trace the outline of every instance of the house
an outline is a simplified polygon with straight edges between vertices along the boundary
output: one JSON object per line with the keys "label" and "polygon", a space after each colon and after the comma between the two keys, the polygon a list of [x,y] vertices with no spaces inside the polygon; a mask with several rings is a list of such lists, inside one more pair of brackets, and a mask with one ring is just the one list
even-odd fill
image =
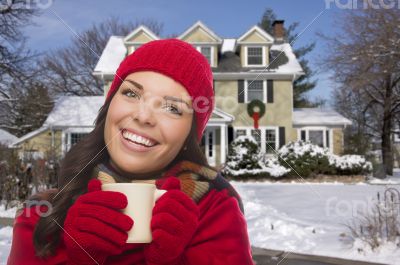
{"label": "house", "polygon": [[12,143],[11,147],[18,148],[19,157],[24,160],[43,158],[52,159],[56,159],[60,158],[77,142],[94,128],[95,119],[100,108],[104,102],[104,96],[61,96],[55,103],[53,109],[48,116],[41,128],[27,134]]}
{"label": "house", "polygon": [[[287,142],[301,139],[308,140],[330,149],[333,153],[340,154],[343,148],[343,128],[352,123],[334,110],[314,109],[293,109],[293,81],[300,77],[304,72],[294,54],[291,46],[285,39],[283,27],[284,21],[280,20],[274,23],[274,37],[256,25],[252,27],[237,38],[223,38],[219,36],[203,23],[200,20],[183,32],[178,38],[191,44],[208,59],[213,71],[216,100],[216,107],[212,116],[207,125],[202,142],[205,153],[211,165],[225,163],[229,143],[236,137],[242,135],[253,135],[259,143],[262,151],[266,153],[272,153]],[[106,96],[119,64],[123,59],[144,43],[161,38],[144,26],[140,26],[126,36],[111,36],[94,70],[94,74],[100,77],[104,82],[104,92]],[[259,127],[255,130],[253,118],[248,115],[247,106],[254,99],[260,99],[265,105],[265,114],[258,120]]]}
{"label": "house", "polygon": [[[274,22],[274,37],[256,25],[252,27],[237,38],[222,38],[199,20],[176,38],[190,43],[208,59],[213,71],[216,107],[206,127],[202,141],[202,147],[211,166],[225,163],[230,141],[241,135],[252,135],[258,142],[262,151],[267,154],[273,154],[277,149],[290,141],[301,140],[309,140],[321,146],[329,148],[333,153],[340,154],[343,149],[343,128],[352,123],[333,110],[315,109],[293,109],[293,82],[304,73],[290,45],[286,40],[284,34],[283,20]],[[61,155],[88,130],[92,129],[95,116],[103,101],[102,97],[91,100],[86,97],[69,97],[58,103],[41,129],[24,139],[19,140],[19,144],[39,136],[45,142],[52,142],[52,146],[59,146],[58,151]],[[107,94],[119,64],[127,55],[133,53],[141,44],[161,38],[144,26],[139,26],[126,36],[111,36],[92,74],[99,77],[104,82],[104,96]],[[254,119],[247,111],[249,104],[253,105],[256,99],[260,100],[265,111],[258,121],[258,129],[255,128]],[[81,117],[82,111],[68,113],[68,111],[81,108],[80,104],[87,104],[87,100],[93,103],[86,111],[92,111],[87,120]],[[65,120],[60,118],[64,111],[68,114]]]}

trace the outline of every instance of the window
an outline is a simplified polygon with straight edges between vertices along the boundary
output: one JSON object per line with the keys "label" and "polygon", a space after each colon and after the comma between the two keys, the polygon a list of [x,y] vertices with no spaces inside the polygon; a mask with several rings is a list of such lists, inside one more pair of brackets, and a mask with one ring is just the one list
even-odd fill
{"label": "window", "polygon": [[212,47],[210,46],[196,46],[196,49],[204,55],[207,59],[211,67],[213,65],[212,60],[213,62],[212,57],[213,57],[212,55],[213,51],[212,53]]}
{"label": "window", "polygon": [[87,133],[72,133],[70,134],[71,140],[71,146],[72,146],[80,141],[83,137],[87,135]]}
{"label": "window", "polygon": [[243,135],[252,136],[254,139],[258,144],[260,148],[260,151],[264,153],[275,153],[275,151],[279,144],[279,134],[278,127],[267,127],[261,126],[257,129],[254,129],[254,127],[239,127],[234,128],[235,136],[236,138]]}
{"label": "window", "polygon": [[201,52],[207,59],[211,66],[211,47],[201,47]]}
{"label": "window", "polygon": [[309,140],[310,142],[319,146],[322,147],[324,146],[323,141],[323,131],[310,130],[309,133]]}
{"label": "window", "polygon": [[263,48],[261,47],[247,47],[247,65],[263,65]]}
{"label": "window", "polygon": [[235,138],[240,137],[238,136],[243,136],[247,135],[246,130],[244,129],[238,129],[236,130],[236,134]]}
{"label": "window", "polygon": [[329,128],[323,127],[306,127],[299,130],[298,139],[304,141],[308,141],[312,143],[321,147],[331,148],[332,139],[331,138],[331,131]]}
{"label": "window", "polygon": [[266,141],[265,139],[266,145],[265,147],[266,153],[275,153],[276,145],[276,130],[272,129],[267,129],[266,131],[265,129]]}
{"label": "window", "polygon": [[253,100],[254,99],[258,99],[264,102],[264,81],[262,80],[247,80],[247,85],[248,83],[247,90],[247,102],[249,102]]}

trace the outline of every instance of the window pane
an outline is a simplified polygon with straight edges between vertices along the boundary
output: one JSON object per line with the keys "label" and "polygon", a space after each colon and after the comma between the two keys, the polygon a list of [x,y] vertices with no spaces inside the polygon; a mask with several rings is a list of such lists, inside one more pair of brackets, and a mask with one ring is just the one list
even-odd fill
{"label": "window pane", "polygon": [[242,129],[237,129],[236,132],[236,138],[240,136],[244,136],[247,135],[246,130]]}
{"label": "window pane", "polygon": [[261,130],[259,129],[252,129],[251,132],[251,134],[253,137],[257,142],[260,147],[261,145]]}
{"label": "window pane", "polygon": [[210,64],[211,64],[211,47],[201,47],[201,52],[207,59]]}
{"label": "window pane", "polygon": [[276,147],[276,132],[275,130],[267,129],[266,132],[266,152],[269,153],[273,153],[276,151],[274,151]]}
{"label": "window pane", "polygon": [[71,146],[72,146],[80,141],[83,137],[87,135],[87,133],[71,133]]}
{"label": "window pane", "polygon": [[309,133],[309,141],[312,143],[320,146],[323,147],[323,131],[310,130]]}
{"label": "window pane", "polygon": [[263,80],[248,80],[247,82],[248,86],[247,95],[248,102],[249,102],[254,99],[256,99],[260,100],[264,102],[263,95]]}
{"label": "window pane", "polygon": [[248,55],[248,64],[251,65],[262,65],[262,47],[248,47],[247,52],[248,52],[247,57]]}

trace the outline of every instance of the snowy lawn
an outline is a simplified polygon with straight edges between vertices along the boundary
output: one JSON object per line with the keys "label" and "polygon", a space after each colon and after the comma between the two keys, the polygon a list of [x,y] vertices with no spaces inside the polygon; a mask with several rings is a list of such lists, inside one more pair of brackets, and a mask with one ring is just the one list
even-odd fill
{"label": "snowy lawn", "polygon": [[[357,216],[359,211],[367,211],[372,204],[372,200],[378,191],[382,192],[389,186],[360,184],[353,185],[335,184],[329,184],[261,183],[249,183],[231,182],[240,194],[244,203],[246,216],[251,243],[255,246],[271,249],[330,256],[350,259],[365,260],[393,264],[400,259],[400,250],[388,245],[377,253],[367,252],[366,254],[358,253],[357,248],[361,246],[353,247],[348,240],[341,240],[341,233],[348,233],[347,229],[341,224],[350,220],[353,216]],[[12,231],[12,227],[2,227],[0,231],[0,264],[5,264],[10,250]],[[4,213],[4,208],[0,208],[0,217],[11,213]],[[400,190],[400,185],[390,185],[396,189]]]}
{"label": "snowy lawn", "polygon": [[[232,182],[241,196],[244,204],[250,239],[252,245],[270,249],[328,256],[393,264],[400,259],[400,248],[388,245],[382,248],[379,252],[373,253],[369,250],[364,253],[358,253],[357,248],[368,249],[358,242],[354,248],[349,239],[343,240],[340,234],[345,233],[349,235],[348,229],[342,225],[350,220],[354,216],[361,216],[358,214],[369,210],[378,191],[383,192],[389,186],[360,184],[353,185],[335,184],[300,184],[291,183],[285,184],[261,183],[250,183]],[[400,190],[400,185],[390,185],[393,187]]]}

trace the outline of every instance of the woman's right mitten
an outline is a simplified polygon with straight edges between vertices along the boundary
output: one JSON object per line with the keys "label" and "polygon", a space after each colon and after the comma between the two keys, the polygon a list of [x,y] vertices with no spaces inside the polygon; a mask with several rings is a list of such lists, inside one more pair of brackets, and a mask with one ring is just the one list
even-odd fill
{"label": "woman's right mitten", "polygon": [[103,264],[108,256],[121,254],[128,236],[127,233],[133,226],[133,220],[128,216],[119,211],[127,207],[127,199],[125,195],[119,192],[105,191],[101,191],[101,182],[96,179],[92,179],[88,184],[88,193],[82,194],[69,209],[64,224],[63,238],[65,243],[69,260],[69,264]]}

